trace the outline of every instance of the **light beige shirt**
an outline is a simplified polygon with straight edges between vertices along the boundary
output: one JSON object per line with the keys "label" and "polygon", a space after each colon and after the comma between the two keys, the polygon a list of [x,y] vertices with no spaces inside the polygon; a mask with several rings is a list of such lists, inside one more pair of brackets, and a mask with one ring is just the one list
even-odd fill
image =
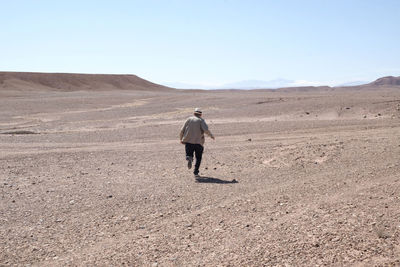
{"label": "light beige shirt", "polygon": [[211,132],[209,131],[208,126],[205,121],[205,120],[199,117],[193,116],[187,119],[180,132],[180,140],[185,143],[198,144],[202,145],[203,147],[205,140],[204,133],[208,134],[211,138],[213,136]]}

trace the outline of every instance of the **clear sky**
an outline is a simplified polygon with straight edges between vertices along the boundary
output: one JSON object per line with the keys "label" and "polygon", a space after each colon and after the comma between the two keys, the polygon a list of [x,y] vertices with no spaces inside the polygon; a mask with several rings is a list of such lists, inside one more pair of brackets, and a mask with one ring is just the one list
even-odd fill
{"label": "clear sky", "polygon": [[68,72],[81,73],[122,73],[134,74],[157,83],[178,82],[197,84],[220,84],[246,80],[271,80],[279,78],[330,84],[359,80],[368,81],[387,75],[400,76],[400,0],[267,0],[263,1],[205,0],[145,0],[141,1],[69,0],[62,1],[48,0],[1,0],[0,33],[0,71]]}

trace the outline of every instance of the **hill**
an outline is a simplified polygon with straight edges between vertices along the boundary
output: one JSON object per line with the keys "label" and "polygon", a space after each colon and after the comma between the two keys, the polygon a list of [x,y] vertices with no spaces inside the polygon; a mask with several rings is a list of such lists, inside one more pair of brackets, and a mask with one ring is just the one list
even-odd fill
{"label": "hill", "polygon": [[400,75],[399,77],[387,76],[388,77],[383,77],[378,79],[373,82],[369,83],[368,85],[372,86],[376,86],[393,85],[400,85]]}
{"label": "hill", "polygon": [[17,90],[47,90],[68,91],[89,90],[87,91],[104,90],[129,90],[152,91],[156,91],[173,90],[171,88],[150,82],[135,75],[96,74],[84,74],[62,73],[44,73],[22,72],[0,72],[0,89]]}
{"label": "hill", "polygon": [[400,86],[400,77],[387,76],[387,77],[378,78],[378,79],[370,83],[366,84],[352,84],[339,86],[335,87],[325,86],[311,86],[295,87],[291,87],[279,88],[275,91],[284,92],[296,92],[331,91],[340,91],[347,90],[345,91],[354,90],[375,90],[381,87],[387,87]]}

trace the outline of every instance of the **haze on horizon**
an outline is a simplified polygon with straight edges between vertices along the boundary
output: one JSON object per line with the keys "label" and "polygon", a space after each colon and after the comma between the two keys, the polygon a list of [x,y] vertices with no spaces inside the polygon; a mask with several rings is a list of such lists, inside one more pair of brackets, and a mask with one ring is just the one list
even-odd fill
{"label": "haze on horizon", "polygon": [[236,84],[246,85],[266,82],[285,83],[291,85],[338,85],[353,82],[368,82],[383,76],[400,76],[400,70],[400,33],[400,2],[395,0],[375,1],[371,0],[337,1],[203,1],[199,2],[177,1],[77,1],[59,2],[46,0],[26,1],[9,1],[2,4],[3,10],[0,22],[3,26],[0,45],[0,71],[64,72],[83,73],[124,73],[137,75],[153,82],[178,87],[212,88]]}

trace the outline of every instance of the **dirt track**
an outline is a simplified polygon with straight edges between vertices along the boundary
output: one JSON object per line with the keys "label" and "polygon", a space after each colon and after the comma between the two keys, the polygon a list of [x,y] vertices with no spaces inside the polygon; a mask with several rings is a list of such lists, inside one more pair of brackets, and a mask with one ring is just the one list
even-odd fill
{"label": "dirt track", "polygon": [[[50,266],[81,265],[190,266],[318,266],[323,265],[400,266],[400,89],[378,89],[367,91],[335,92],[181,92],[110,91],[94,92],[26,92],[8,96],[3,93],[0,99],[0,265],[25,265]],[[203,109],[205,118],[217,141],[207,139],[201,173],[206,179],[201,183],[196,183],[191,173],[185,166],[184,149],[177,138],[180,127],[196,105]],[[234,178],[239,183],[229,183]]]}

